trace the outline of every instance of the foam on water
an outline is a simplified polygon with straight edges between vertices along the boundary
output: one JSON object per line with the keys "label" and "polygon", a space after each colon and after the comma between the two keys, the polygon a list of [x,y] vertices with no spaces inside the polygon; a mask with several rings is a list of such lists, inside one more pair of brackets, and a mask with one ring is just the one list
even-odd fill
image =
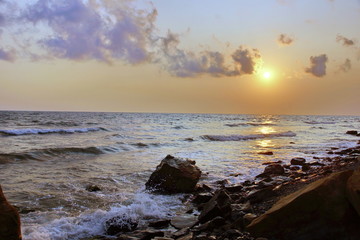
{"label": "foam on water", "polygon": [[96,127],[94,128],[79,128],[59,129],[40,129],[36,128],[32,129],[31,128],[27,129],[16,129],[4,130],[0,130],[0,134],[6,135],[10,135],[14,136],[21,135],[41,134],[46,134],[59,133],[64,134],[79,133],[83,133],[87,132],[105,130],[102,128]]}
{"label": "foam on water", "polygon": [[203,138],[212,141],[238,141],[249,140],[265,138],[287,137],[295,137],[296,135],[295,133],[291,131],[286,131],[288,132],[275,133],[261,134],[241,135],[205,135],[201,137]]}
{"label": "foam on water", "polygon": [[105,231],[104,225],[106,221],[114,217],[121,216],[125,216],[134,220],[139,221],[139,228],[145,225],[147,219],[161,219],[168,218],[174,214],[175,206],[180,204],[180,200],[178,200],[178,196],[170,196],[152,195],[142,191],[135,194],[134,198],[130,204],[112,207],[108,210],[102,210],[100,209],[90,212],[83,213],[77,216],[65,216],[50,220],[51,221],[45,219],[54,214],[46,212],[40,213],[32,213],[25,217],[33,220],[26,219],[27,224],[22,226],[23,236],[23,240],[50,240],[79,239],[96,235],[104,235]]}

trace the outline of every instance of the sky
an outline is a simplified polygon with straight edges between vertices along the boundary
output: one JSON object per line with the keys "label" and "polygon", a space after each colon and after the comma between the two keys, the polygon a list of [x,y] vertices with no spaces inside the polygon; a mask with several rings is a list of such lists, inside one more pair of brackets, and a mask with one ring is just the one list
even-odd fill
{"label": "sky", "polygon": [[360,115],[360,0],[198,0],[194,1],[186,0],[37,0],[0,0],[0,110],[87,111],[200,113],[248,114],[344,115]]}

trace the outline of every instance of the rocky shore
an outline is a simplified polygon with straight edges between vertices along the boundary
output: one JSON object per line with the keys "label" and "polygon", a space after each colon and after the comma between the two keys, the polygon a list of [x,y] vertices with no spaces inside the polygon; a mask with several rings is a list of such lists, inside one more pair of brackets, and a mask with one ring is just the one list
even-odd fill
{"label": "rocky shore", "polygon": [[[233,240],[261,240],[292,239],[296,240],[327,239],[360,239],[360,139],[356,147],[341,150],[334,148],[328,150],[328,154],[333,156],[324,158],[314,157],[311,161],[303,158],[292,158],[289,165],[280,161],[263,163],[265,171],[252,180],[248,180],[232,186],[227,180],[219,181],[215,185],[197,184],[202,172],[196,165],[195,161],[177,158],[169,155],[163,159],[149,179],[146,185],[147,190],[159,194],[186,193],[181,201],[188,207],[187,211],[169,219],[157,219],[149,220],[148,226],[138,229],[138,223],[126,216],[119,216],[109,220],[104,224],[107,236],[97,236],[81,240],[139,239],[173,240],[204,240],[208,239]],[[358,132],[352,131],[347,133],[355,136],[359,136]]]}
{"label": "rocky shore", "polygon": [[[360,139],[356,147],[340,150],[335,148],[329,149],[328,153],[334,156],[323,158],[315,157],[310,161],[303,158],[292,158],[289,165],[280,161],[264,163],[264,171],[254,179],[246,181],[236,185],[231,185],[225,180],[217,182],[217,187],[196,183],[200,176],[201,171],[195,166],[195,161],[180,159],[168,155],[159,165],[146,184],[147,190],[165,194],[170,194],[178,192],[186,192],[183,201],[189,207],[188,211],[169,219],[158,219],[150,222],[146,229],[126,228],[120,227],[114,237],[95,237],[91,240],[126,239],[188,240],[225,239],[249,240],[282,239],[308,240],[315,239],[360,239],[360,164]],[[354,131],[346,133],[354,135]]]}

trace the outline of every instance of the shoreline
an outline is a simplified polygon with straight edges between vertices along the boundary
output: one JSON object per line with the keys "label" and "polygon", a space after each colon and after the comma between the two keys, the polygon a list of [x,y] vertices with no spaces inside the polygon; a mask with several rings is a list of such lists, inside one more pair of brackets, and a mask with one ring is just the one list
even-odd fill
{"label": "shoreline", "polygon": [[[253,179],[242,182],[238,184],[228,185],[227,180],[218,181],[219,186],[215,189],[205,184],[199,185],[196,192],[184,195],[183,200],[184,205],[191,206],[189,210],[171,219],[159,219],[151,223],[145,228],[132,231],[125,233],[120,233],[113,237],[103,236],[96,236],[89,238],[82,238],[81,240],[139,239],[152,239],[165,240],[178,239],[182,240],[191,239],[197,240],[214,239],[230,239],[255,240],[257,238],[250,235],[245,228],[253,220],[266,212],[277,202],[282,198],[301,189],[318,180],[325,178],[333,173],[349,170],[354,170],[360,168],[360,139],[356,146],[339,151],[332,149],[332,157],[313,157],[313,161],[308,162],[304,159],[298,158],[291,161],[292,164],[284,164],[280,161],[263,163],[264,168],[264,172]],[[208,217],[203,216],[210,212],[214,209],[203,209],[208,207],[206,204],[211,201],[217,201],[224,196],[229,205],[239,209],[221,209],[222,213]],[[228,210],[230,213],[223,213]],[[242,219],[241,223],[238,219]]]}

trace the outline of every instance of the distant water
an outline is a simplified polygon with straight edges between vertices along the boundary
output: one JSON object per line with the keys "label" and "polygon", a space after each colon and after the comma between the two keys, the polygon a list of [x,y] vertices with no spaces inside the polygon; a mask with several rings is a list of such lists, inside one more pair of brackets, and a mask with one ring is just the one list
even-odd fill
{"label": "distant water", "polygon": [[[332,116],[294,116],[248,115],[182,114],[112,113],[38,112],[4,112],[0,113],[0,182],[9,200],[21,209],[31,211],[21,215],[24,240],[44,240],[77,239],[103,233],[103,224],[107,219],[123,213],[140,220],[140,225],[145,223],[148,219],[164,218],[173,215],[182,208],[180,199],[181,195],[164,196],[151,194],[144,191],[144,185],[153,170],[167,154],[195,160],[202,171],[209,174],[203,176],[200,181],[211,184],[220,179],[226,178],[233,183],[239,182],[259,174],[263,169],[262,162],[281,160],[288,163],[292,157],[304,157],[310,161],[313,156],[328,156],[327,151],[332,147],[344,148],[356,145],[358,138],[344,133],[349,129],[360,130],[360,117]],[[103,190],[98,192],[89,192],[84,189],[89,184],[96,184]],[[262,151],[272,151],[274,156],[258,155]]]}

